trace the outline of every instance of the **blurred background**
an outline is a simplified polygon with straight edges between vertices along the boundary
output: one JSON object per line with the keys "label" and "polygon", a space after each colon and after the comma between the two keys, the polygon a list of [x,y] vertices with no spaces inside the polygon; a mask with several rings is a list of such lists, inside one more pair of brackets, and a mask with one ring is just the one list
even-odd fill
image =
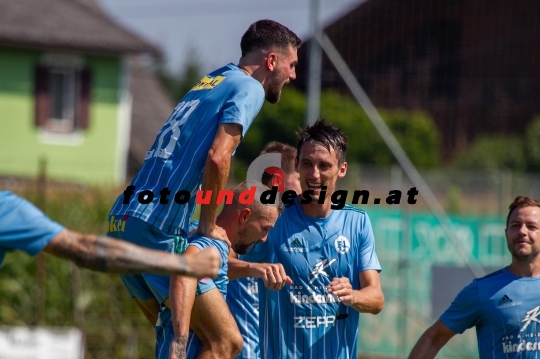
{"label": "blurred background", "polygon": [[[378,316],[360,316],[359,358],[404,358],[424,330],[436,320],[462,287],[473,279],[510,263],[503,233],[508,204],[518,195],[540,198],[540,8],[535,0],[364,0],[279,0],[269,3],[252,0],[217,1],[145,0],[0,0],[0,188],[11,190],[31,200],[54,219],[77,231],[106,233],[108,209],[139,168],[156,135],[178,101],[207,72],[240,58],[240,37],[251,23],[267,17],[282,23],[302,37],[296,80],[285,88],[279,105],[265,104],[234,156],[230,184],[243,180],[248,166],[269,140],[295,144],[295,130],[321,116],[340,126],[349,137],[349,172],[340,184],[341,189],[370,191],[366,204],[357,204],[369,213],[383,270],[381,279],[386,299],[385,309]],[[0,325],[77,327],[85,334],[85,358],[153,358],[154,331],[129,298],[117,276],[97,274],[49,257],[8,254],[0,272]],[[439,358],[478,358],[474,330],[452,339]],[[413,186],[419,191],[416,204],[407,203],[407,193]],[[386,201],[391,191],[402,191],[399,203]]]}

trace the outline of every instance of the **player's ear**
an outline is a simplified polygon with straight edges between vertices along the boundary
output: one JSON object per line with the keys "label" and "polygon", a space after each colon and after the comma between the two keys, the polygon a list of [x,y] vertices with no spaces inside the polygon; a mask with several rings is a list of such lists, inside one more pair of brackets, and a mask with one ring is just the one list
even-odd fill
{"label": "player's ear", "polygon": [[252,212],[250,208],[243,208],[240,213],[239,218],[239,219],[240,224],[245,224],[249,218],[251,216]]}
{"label": "player's ear", "polygon": [[343,162],[340,166],[338,176],[338,178],[343,178],[346,174],[348,166],[347,162]]}
{"label": "player's ear", "polygon": [[271,72],[274,71],[277,65],[277,54],[273,52],[270,52],[266,57],[265,63],[267,70]]}

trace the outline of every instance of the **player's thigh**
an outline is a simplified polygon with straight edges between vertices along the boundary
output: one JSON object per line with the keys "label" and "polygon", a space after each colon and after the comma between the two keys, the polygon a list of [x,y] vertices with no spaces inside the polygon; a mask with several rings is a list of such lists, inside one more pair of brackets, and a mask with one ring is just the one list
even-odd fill
{"label": "player's thigh", "polygon": [[155,326],[158,320],[159,310],[160,312],[160,306],[157,300],[154,298],[149,299],[144,301],[138,298],[133,298],[136,304],[143,313],[144,315],[151,324],[151,325]]}
{"label": "player's thigh", "polygon": [[227,341],[232,339],[241,340],[241,336],[235,320],[231,313],[227,304],[221,293],[218,289],[213,289],[200,295],[196,296],[192,312],[190,327],[203,343],[208,343],[222,341]]}

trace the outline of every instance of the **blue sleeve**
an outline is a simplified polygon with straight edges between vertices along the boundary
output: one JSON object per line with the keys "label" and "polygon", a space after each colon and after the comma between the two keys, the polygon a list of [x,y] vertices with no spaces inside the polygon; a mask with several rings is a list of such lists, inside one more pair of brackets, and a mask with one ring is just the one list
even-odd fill
{"label": "blue sleeve", "polygon": [[369,270],[376,270],[380,272],[381,268],[377,255],[375,251],[375,244],[373,232],[370,220],[366,212],[362,217],[360,225],[360,229],[361,233],[359,237],[360,239],[359,254],[357,257],[357,267],[359,272]]}
{"label": "blue sleeve", "polygon": [[478,286],[475,279],[473,282],[467,286],[459,293],[450,306],[440,317],[441,322],[447,326],[448,328],[457,333],[462,333],[467,329],[477,325],[480,323],[480,310]]}
{"label": "blue sleeve", "polygon": [[51,220],[37,208],[28,201],[9,192],[3,191],[0,194],[0,249],[9,250],[17,249],[25,251],[31,255],[35,255],[45,247],[56,236],[66,228]]}
{"label": "blue sleeve", "polygon": [[258,81],[251,78],[233,84],[234,87],[232,96],[226,101],[222,109],[222,114],[219,122],[220,124],[231,123],[240,124],[242,127],[242,137],[244,137],[252,122],[259,112],[264,102],[264,90],[262,86]]}

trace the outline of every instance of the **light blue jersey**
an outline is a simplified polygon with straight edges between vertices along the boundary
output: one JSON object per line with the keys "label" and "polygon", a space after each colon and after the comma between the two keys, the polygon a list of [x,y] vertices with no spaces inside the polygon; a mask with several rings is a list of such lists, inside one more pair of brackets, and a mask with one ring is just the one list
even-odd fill
{"label": "light blue jersey", "polygon": [[440,318],[445,325],[456,333],[463,333],[466,329],[476,326],[479,353],[480,359],[531,359],[540,357],[540,277],[519,277],[512,274],[505,268],[479,279],[475,280],[461,291],[450,306]]}
{"label": "light blue jersey", "polygon": [[[201,236],[198,234],[193,234],[188,238],[189,246],[194,246],[202,250],[211,246],[217,248],[219,252],[221,261],[216,279],[204,278],[198,281],[196,295],[201,295],[215,288],[219,290],[225,298],[227,294],[227,285],[229,281],[227,277],[229,248],[226,242]],[[168,359],[170,343],[174,337],[174,333],[172,325],[172,314],[169,308],[162,306],[159,315],[159,319],[156,325],[156,359]],[[190,330],[186,350],[188,359],[193,359],[197,357],[202,347],[202,343],[196,335]]]}
{"label": "light blue jersey", "polygon": [[[230,64],[204,77],[179,103],[159,133],[153,145],[147,154],[144,164],[130,184],[135,187],[134,193],[129,200],[121,193],[110,211],[110,215],[122,216],[127,215],[141,219],[167,233],[185,236],[188,231],[189,221],[194,211],[196,194],[200,186],[208,152],[212,144],[219,125],[231,123],[242,125],[243,136],[264,103],[265,93],[261,83],[246,74],[235,65]],[[185,202],[189,194],[189,201]]]}
{"label": "light blue jersey", "polygon": [[31,255],[35,255],[48,245],[50,241],[66,228],[51,220],[30,202],[7,191],[0,191],[0,266],[4,259],[6,252],[14,250],[21,250],[26,252]]}
{"label": "light blue jersey", "polygon": [[[259,300],[258,287],[263,285],[262,281],[253,277],[237,278],[229,282],[227,290],[227,302],[232,314],[236,321],[243,339],[244,344],[240,353],[236,359],[253,359],[260,358],[259,339]],[[260,256],[259,251],[264,247],[255,243],[246,255],[240,255],[238,258],[244,261],[253,262],[256,257]]]}
{"label": "light blue jersey", "polygon": [[356,357],[359,320],[359,312],[352,308],[341,303],[337,297],[328,293],[326,288],[334,278],[346,277],[350,279],[353,289],[360,289],[359,274],[365,270],[381,270],[375,250],[374,239],[368,215],[363,211],[348,205],[341,210],[333,210],[327,218],[317,218],[306,215],[296,200],[294,205],[289,206],[279,218],[269,234],[266,243],[268,249],[260,252],[264,255],[258,259],[262,262],[281,263],[294,283],[278,291],[267,290],[264,286],[259,286],[260,300],[260,343],[261,357],[274,359],[283,358],[334,358],[347,359]]}

